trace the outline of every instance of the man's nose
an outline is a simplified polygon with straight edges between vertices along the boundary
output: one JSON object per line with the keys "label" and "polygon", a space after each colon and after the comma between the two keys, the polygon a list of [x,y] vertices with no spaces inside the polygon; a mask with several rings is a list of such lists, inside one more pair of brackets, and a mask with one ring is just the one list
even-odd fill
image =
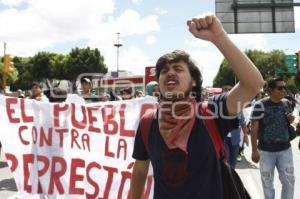
{"label": "man's nose", "polygon": [[174,69],[172,68],[170,68],[167,73],[167,77],[171,77],[175,75],[176,73]]}

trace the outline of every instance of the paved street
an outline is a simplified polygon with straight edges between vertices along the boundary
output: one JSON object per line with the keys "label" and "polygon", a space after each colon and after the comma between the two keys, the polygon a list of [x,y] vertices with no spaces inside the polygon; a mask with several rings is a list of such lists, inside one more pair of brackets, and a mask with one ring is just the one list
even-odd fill
{"label": "paved street", "polygon": [[[251,160],[251,151],[249,147],[245,147],[245,158],[243,158],[241,162],[237,165],[237,170],[246,186],[253,199],[263,199],[263,195],[258,166],[258,164],[254,164]],[[16,187],[14,181],[6,163],[4,160],[3,154],[1,154],[0,169],[0,199],[15,198],[16,191]],[[297,146],[299,138],[296,138],[292,143],[293,152],[294,158],[294,164],[296,180],[295,188],[295,199],[300,197],[300,189],[297,189],[297,187],[300,187],[300,152]],[[276,198],[280,198],[281,185],[278,179],[278,174],[276,170],[275,175],[275,180]]]}
{"label": "paved street", "polygon": [[6,162],[5,161],[4,155],[2,151],[1,153],[0,164],[0,199],[15,198],[14,195],[16,195],[17,189],[13,178]]}
{"label": "paved street", "polygon": [[[246,187],[253,199],[263,199],[263,193],[260,176],[258,165],[258,164],[253,163],[251,160],[251,149],[250,147],[246,147],[245,154],[245,158],[243,158],[241,162],[237,165],[237,171],[240,175]],[[295,175],[296,179],[295,186],[295,193],[294,198],[296,199],[300,198],[300,188],[299,190],[300,184],[300,150],[298,149],[298,145],[299,137],[298,137],[292,141],[293,156],[294,160]],[[278,175],[277,171],[275,171],[275,177],[274,175],[275,183],[275,188],[276,194],[275,192],[276,199],[279,199],[281,194],[281,186]]]}

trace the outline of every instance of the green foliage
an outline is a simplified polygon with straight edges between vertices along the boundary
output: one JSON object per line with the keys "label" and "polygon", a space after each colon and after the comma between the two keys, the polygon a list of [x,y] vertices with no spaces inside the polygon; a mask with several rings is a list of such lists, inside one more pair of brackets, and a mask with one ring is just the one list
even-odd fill
{"label": "green foliage", "polygon": [[68,55],[46,52],[39,52],[32,57],[14,57],[14,61],[16,69],[19,73],[19,76],[16,80],[12,85],[12,90],[21,89],[28,89],[33,81],[44,81],[47,79],[61,79],[73,81],[82,73],[107,73],[107,68],[104,63],[104,57],[100,53],[98,49],[91,49],[89,47],[85,48],[78,48],[72,49]]}
{"label": "green foliage", "polygon": [[[300,76],[299,71],[296,76],[293,74],[285,73],[279,74],[275,74],[279,67],[283,71],[288,71],[287,65],[285,62],[285,55],[283,51],[278,50],[274,50],[270,52],[266,52],[257,50],[246,50],[245,52],[252,61],[256,66],[262,75],[265,80],[279,75],[283,77],[286,82],[289,89],[293,92],[299,88],[300,82]],[[230,84],[234,83],[235,78],[233,73],[229,64],[226,60],[223,60],[216,76],[213,81],[213,87],[219,87],[226,84]]]}
{"label": "green foliage", "polygon": [[104,63],[104,58],[100,53],[98,49],[93,50],[88,47],[89,48],[82,49],[78,48],[72,49],[68,56],[68,58],[66,62],[66,68],[65,66],[66,71],[66,75],[67,79],[71,80],[75,80],[78,76],[79,74],[86,73],[107,73],[107,69]]}

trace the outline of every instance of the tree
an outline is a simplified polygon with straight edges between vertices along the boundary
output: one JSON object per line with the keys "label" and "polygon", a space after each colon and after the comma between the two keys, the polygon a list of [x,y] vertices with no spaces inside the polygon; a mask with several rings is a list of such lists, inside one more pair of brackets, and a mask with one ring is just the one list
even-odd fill
{"label": "tree", "polygon": [[107,68],[105,64],[104,63],[104,58],[100,53],[98,49],[91,49],[88,47],[86,48],[81,48],[83,49],[78,48],[72,49],[68,56],[66,63],[65,70],[66,70],[65,77],[69,80],[73,81],[77,79],[80,74],[87,73],[98,73],[96,74],[103,73],[103,74],[107,73]]}
{"label": "tree", "polygon": [[29,65],[33,66],[32,67],[31,69],[33,79],[36,81],[41,81],[47,78],[54,78],[53,70],[55,62],[55,57],[58,55],[54,53],[44,52],[38,52],[38,54],[34,55],[29,61]]}
{"label": "tree", "polygon": [[13,89],[28,89],[33,81],[44,81],[49,80],[50,83],[55,79],[61,79],[70,80],[74,82],[79,75],[83,73],[107,73],[107,68],[104,63],[104,57],[100,53],[98,49],[92,49],[88,48],[82,48],[84,49],[76,48],[72,49],[68,55],[59,54],[47,52],[39,52],[32,57],[15,57],[14,61],[17,71],[19,71],[19,79],[12,85]]}
{"label": "tree", "polygon": [[[260,51],[256,50],[246,50],[246,54],[252,61],[255,64],[265,80],[271,77],[272,77],[276,76],[276,72],[277,68],[281,67],[283,71],[287,71],[287,66],[284,60],[285,56],[285,55],[282,51],[276,50],[269,52]],[[219,87],[226,84],[234,82],[234,76],[229,63],[225,60],[224,59],[215,78],[214,79],[213,83],[214,87]],[[289,74],[283,74],[281,75],[285,77],[285,79],[288,79],[292,76]]]}
{"label": "tree", "polygon": [[15,91],[18,89],[22,89],[24,90],[29,89],[31,84],[33,80],[32,73],[32,66],[33,65],[29,64],[29,57],[14,57],[14,60],[13,58],[15,68],[18,70],[19,74],[17,81],[12,84],[11,86],[11,90]]}

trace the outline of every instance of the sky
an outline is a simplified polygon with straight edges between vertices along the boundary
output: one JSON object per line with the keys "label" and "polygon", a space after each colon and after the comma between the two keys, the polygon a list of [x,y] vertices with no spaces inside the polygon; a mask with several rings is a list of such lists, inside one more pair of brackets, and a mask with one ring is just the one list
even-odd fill
{"label": "sky", "polygon": [[[68,54],[75,47],[84,48],[88,46],[92,48],[98,48],[103,56],[109,71],[115,71],[117,67],[117,54],[114,45],[117,41],[117,33],[120,32],[120,43],[124,46],[120,47],[119,64],[119,69],[129,71],[133,74],[143,75],[145,66],[154,66],[158,58],[164,54],[179,49],[187,51],[200,68],[204,79],[203,86],[212,86],[212,81],[216,74],[223,59],[222,55],[212,43],[194,38],[190,33],[186,25],[186,21],[191,18],[209,12],[215,12],[215,0],[187,0],[183,1],[163,0],[0,0],[0,51],[4,49],[2,43],[7,42],[6,53],[16,56],[31,56],[40,51],[45,51]],[[282,50],[287,54],[293,54],[300,50],[300,7],[295,7],[295,33],[257,34],[230,34],[230,37],[241,50],[254,49],[268,51],[276,49]]]}

